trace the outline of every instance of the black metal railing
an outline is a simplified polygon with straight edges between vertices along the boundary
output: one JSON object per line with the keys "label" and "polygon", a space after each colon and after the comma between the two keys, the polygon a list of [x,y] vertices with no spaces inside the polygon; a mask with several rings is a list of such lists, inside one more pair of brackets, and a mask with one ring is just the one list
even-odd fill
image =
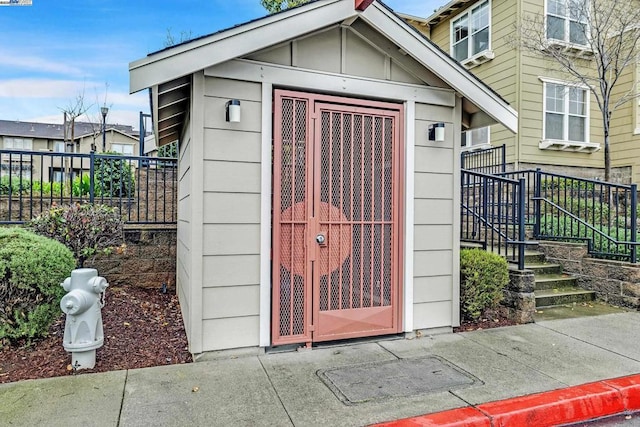
{"label": "black metal railing", "polygon": [[75,203],[97,203],[109,205],[118,209],[127,224],[174,224],[177,220],[177,159],[171,158],[125,156],[90,153],[85,154],[6,150],[0,150],[0,224],[22,224],[56,205],[60,206]]}
{"label": "black metal railing", "polygon": [[515,180],[493,175],[470,171],[462,169],[461,174],[461,241],[479,244],[484,248],[505,256],[508,261],[517,263],[519,269],[524,269],[525,238],[524,209],[525,203],[525,179]]}
{"label": "black metal railing", "polygon": [[592,256],[628,261],[633,263],[637,262],[637,184],[623,185],[544,172],[537,170],[533,197],[535,218],[534,233],[540,239],[549,239],[573,241],[583,241],[588,244],[589,252]]}
{"label": "black metal railing", "polygon": [[461,169],[488,174],[495,174],[504,173],[506,170],[506,150],[505,145],[474,151],[463,151],[461,154]]}
{"label": "black metal railing", "polygon": [[590,254],[597,257],[627,261],[637,263],[637,184],[623,185],[547,172],[537,169],[503,173],[499,175],[512,179],[524,179],[526,192],[525,208],[526,224],[531,231],[533,238],[566,241],[577,241],[586,243]]}

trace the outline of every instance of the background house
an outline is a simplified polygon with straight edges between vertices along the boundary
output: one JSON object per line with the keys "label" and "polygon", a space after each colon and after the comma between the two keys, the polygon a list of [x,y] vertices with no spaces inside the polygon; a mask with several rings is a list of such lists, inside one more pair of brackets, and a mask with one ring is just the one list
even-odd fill
{"label": "background house", "polygon": [[[576,84],[565,74],[552,71],[552,65],[520,49],[514,48],[509,42],[524,17],[538,14],[555,23],[558,31],[548,36],[551,43],[562,46],[585,58],[589,57],[588,47],[571,29],[575,22],[571,10],[575,3],[567,2],[567,8],[556,7],[565,2],[552,0],[454,0],[444,5],[428,18],[404,16],[415,27],[505,98],[519,113],[518,133],[513,134],[499,124],[464,132],[461,144],[464,150],[505,144],[507,148],[507,162],[515,169],[542,167],[546,170],[584,177],[603,177],[603,135],[601,115],[588,89]],[[640,182],[640,118],[637,99],[614,113],[611,138],[612,178],[624,182]],[[628,90],[639,81],[637,67],[632,67],[618,90]]]}
{"label": "background house", "polygon": [[320,0],[165,49],[130,64],[130,91],[151,89],[152,113],[159,147],[179,140],[177,286],[191,352],[304,343],[421,330],[449,331],[459,323],[460,138],[462,126],[472,128],[498,122],[515,132],[518,116],[505,101],[382,4],[348,0]]}
{"label": "background house", "polygon": [[[65,137],[64,126],[60,124],[0,120],[0,150],[64,153],[89,153],[93,147],[98,152],[102,152],[102,125],[93,123],[81,122],[75,122],[74,141],[70,141],[71,131],[67,129],[67,142],[65,147]],[[16,175],[21,174],[23,178],[58,182],[63,180],[62,158],[44,158],[40,156],[26,156],[10,155],[6,153],[1,156],[0,163],[0,171],[1,177],[10,174]],[[139,151],[139,133],[130,126],[113,124],[107,124],[105,137],[106,141],[106,151],[116,152],[124,155],[137,156]]]}

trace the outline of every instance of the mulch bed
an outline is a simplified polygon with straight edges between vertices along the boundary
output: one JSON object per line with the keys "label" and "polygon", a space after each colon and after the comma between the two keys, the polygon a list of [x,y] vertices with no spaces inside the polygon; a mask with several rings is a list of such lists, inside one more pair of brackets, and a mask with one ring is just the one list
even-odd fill
{"label": "mulch bed", "polygon": [[[36,341],[28,346],[24,343],[0,348],[0,384],[23,380],[89,373],[112,371],[192,362],[188,347],[178,300],[174,292],[163,293],[159,290],[133,287],[107,288],[106,303],[102,311],[105,335],[104,346],[97,350],[95,369],[76,371],[71,367],[71,355],[64,350],[62,343],[65,316],[63,315],[51,326],[48,337]],[[486,329],[517,324],[496,313],[488,313],[476,322],[463,322],[453,332],[460,332]]]}
{"label": "mulch bed", "polygon": [[454,332],[464,332],[494,328],[498,327],[518,325],[517,323],[509,319],[499,311],[488,310],[476,321],[462,321],[459,327],[454,328]]}
{"label": "mulch bed", "polygon": [[48,337],[35,341],[29,347],[24,343],[0,348],[0,384],[28,379],[44,378],[85,373],[102,372],[192,362],[187,346],[187,341],[177,296],[170,290],[167,294],[160,291],[133,287],[107,288],[105,305],[102,311],[105,338],[103,347],[97,350],[95,369],[74,371],[71,365],[71,355],[65,351],[62,345],[62,339],[64,332],[64,314],[50,328]]}

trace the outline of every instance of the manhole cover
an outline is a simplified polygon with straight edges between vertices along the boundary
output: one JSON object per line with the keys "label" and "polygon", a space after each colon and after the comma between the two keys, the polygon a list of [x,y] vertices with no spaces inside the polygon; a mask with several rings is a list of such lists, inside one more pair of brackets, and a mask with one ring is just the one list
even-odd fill
{"label": "manhole cover", "polygon": [[451,390],[469,386],[480,381],[474,377],[451,364],[437,357],[428,357],[413,359],[402,359],[372,364],[350,366],[319,371],[318,375],[344,403],[360,403],[368,401],[397,397],[404,397],[446,390]]}

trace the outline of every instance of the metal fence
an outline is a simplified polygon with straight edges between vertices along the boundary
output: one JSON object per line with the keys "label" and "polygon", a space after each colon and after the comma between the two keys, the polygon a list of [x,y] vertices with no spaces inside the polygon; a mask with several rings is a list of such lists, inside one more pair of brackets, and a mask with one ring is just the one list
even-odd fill
{"label": "metal fence", "polygon": [[6,150],[0,150],[0,224],[22,224],[52,207],[78,203],[99,203],[117,208],[127,224],[172,224],[177,222],[177,159],[168,158],[125,156],[90,153],[86,154]]}
{"label": "metal fence", "polygon": [[525,223],[531,228],[533,237],[539,239],[582,242],[587,244],[591,256],[637,263],[637,184],[623,185],[547,172],[537,169],[505,173],[500,175],[512,179],[524,179],[527,196],[524,209],[526,217]]}
{"label": "metal fence", "polygon": [[474,151],[463,151],[461,154],[461,169],[488,174],[495,174],[504,173],[506,169],[506,150],[505,145]]}
{"label": "metal fence", "polygon": [[519,269],[524,269],[525,233],[524,214],[525,198],[525,179],[515,180],[477,172],[461,170],[461,241],[479,244],[484,248],[505,256],[508,261],[517,263]]}

